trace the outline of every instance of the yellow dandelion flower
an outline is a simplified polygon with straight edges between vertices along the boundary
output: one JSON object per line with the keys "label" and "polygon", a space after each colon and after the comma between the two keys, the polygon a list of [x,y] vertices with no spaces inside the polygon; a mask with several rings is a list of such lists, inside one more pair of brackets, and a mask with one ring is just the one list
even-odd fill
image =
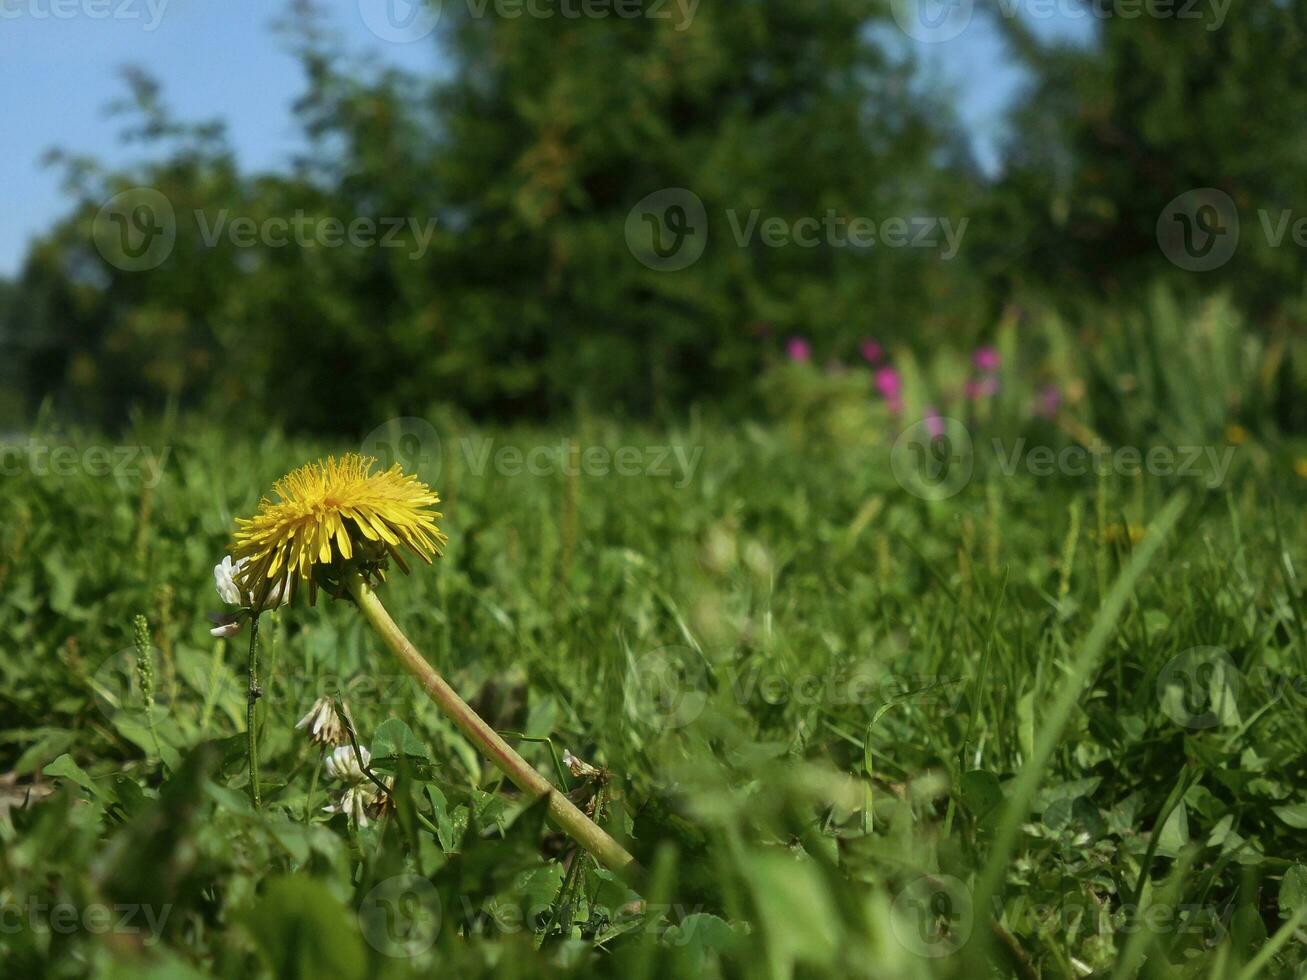
{"label": "yellow dandelion flower", "polygon": [[435,523],[442,515],[431,508],[440,501],[438,495],[413,475],[404,474],[398,464],[385,471],[373,472],[377,460],[354,453],[306,465],[285,476],[274,485],[277,503],[263,497],[253,518],[238,518],[232,556],[241,566],[239,586],[253,595],[253,608],[262,610],[279,581],[289,577],[292,597],[300,582],[308,582],[311,604],[316,600],[318,580],[314,575],[315,566],[331,566],[350,559],[374,566],[389,555],[406,574],[409,569],[400,553],[402,546],[428,563],[441,554],[447,539]]}
{"label": "yellow dandelion flower", "polygon": [[1307,457],[1300,457],[1294,461],[1293,467],[1295,474],[1304,479],[1307,479]]}
{"label": "yellow dandelion flower", "polygon": [[[401,553],[403,547],[428,562],[440,555],[447,540],[437,527],[436,493],[397,466],[374,474],[375,459],[350,453],[337,461],[334,457],[297,469],[275,484],[276,503],[263,498],[253,518],[238,519],[231,563],[233,588],[222,593],[240,600],[250,593],[255,613],[269,605],[274,587],[288,580],[292,596],[300,582],[308,581],[311,600],[320,584],[335,595],[348,596],[403,668],[419,682],[424,693],[462,733],[522,791],[545,799],[548,812],[556,824],[607,867],[635,881],[642,872],[634,857],[529,763],[459,696],[402,632],[372,589],[389,557],[407,572]],[[251,793],[256,808],[260,806],[255,711],[257,696],[257,617],[251,630],[246,730]],[[352,814],[361,826],[367,818],[394,811],[388,788],[374,796],[360,784],[336,807]],[[220,586],[225,587],[221,574],[214,573]],[[312,711],[300,724],[312,722]]]}
{"label": "yellow dandelion flower", "polygon": [[1236,423],[1230,423],[1225,430],[1225,439],[1229,444],[1237,446],[1243,445],[1248,439],[1249,433],[1243,426]]}

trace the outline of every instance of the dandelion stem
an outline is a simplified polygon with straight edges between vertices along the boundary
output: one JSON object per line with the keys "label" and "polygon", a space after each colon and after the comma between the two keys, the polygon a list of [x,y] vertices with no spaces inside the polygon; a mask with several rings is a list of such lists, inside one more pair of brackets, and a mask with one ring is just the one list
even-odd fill
{"label": "dandelion stem", "polygon": [[370,624],[378,633],[407,672],[417,680],[432,701],[522,791],[531,795],[547,797],[549,815],[555,824],[609,869],[634,880],[642,871],[632,855],[569,800],[501,738],[453,689],[404,635],[361,574],[354,570],[345,577],[345,585]]}
{"label": "dandelion stem", "polygon": [[261,694],[258,683],[258,668],[257,649],[259,616],[255,615],[251,618],[250,641],[247,670],[248,676],[247,705],[247,750],[249,765],[250,792],[255,809],[261,809],[256,722],[256,703]]}

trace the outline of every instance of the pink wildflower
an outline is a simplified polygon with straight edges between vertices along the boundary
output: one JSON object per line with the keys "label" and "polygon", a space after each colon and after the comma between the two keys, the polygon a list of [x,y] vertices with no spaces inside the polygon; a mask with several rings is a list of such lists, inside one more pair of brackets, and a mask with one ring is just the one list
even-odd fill
{"label": "pink wildflower", "polygon": [[1047,418],[1053,418],[1059,411],[1062,398],[1060,388],[1054,384],[1049,384],[1042,388],[1037,397],[1035,410],[1038,415]]}
{"label": "pink wildflower", "polygon": [[928,433],[932,439],[940,439],[945,433],[945,423],[933,406],[927,406],[924,421]]}
{"label": "pink wildflower", "polygon": [[989,373],[995,372],[999,369],[1001,361],[1000,356],[996,348],[992,346],[984,346],[976,350],[973,355],[973,363],[979,370]]}
{"label": "pink wildflower", "polygon": [[885,400],[893,413],[898,414],[902,409],[902,379],[898,372],[892,367],[884,367],[876,370],[874,380],[876,389]]}

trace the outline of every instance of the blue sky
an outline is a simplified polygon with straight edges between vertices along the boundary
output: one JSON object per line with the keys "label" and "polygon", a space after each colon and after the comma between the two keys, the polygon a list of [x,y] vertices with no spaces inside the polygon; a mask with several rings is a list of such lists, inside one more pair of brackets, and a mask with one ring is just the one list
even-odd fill
{"label": "blue sky", "polygon": [[[265,0],[0,0],[0,64],[6,84],[0,85],[0,118],[5,137],[0,155],[0,185],[4,190],[4,206],[0,214],[0,276],[17,272],[30,239],[67,210],[70,203],[61,190],[59,171],[41,166],[41,155],[54,146],[112,163],[130,162],[138,151],[119,142],[121,120],[105,117],[105,105],[125,92],[117,72],[127,64],[139,64],[162,83],[164,99],[181,119],[223,118],[243,167],[258,169],[282,168],[299,143],[290,105],[303,88],[298,66],[271,29],[284,4]],[[933,72],[957,85],[959,109],[975,137],[982,159],[990,158],[1001,112],[1020,81],[991,26],[978,17],[955,39],[919,46]],[[403,44],[379,38],[366,24],[360,8],[388,0],[340,0],[332,6],[335,27],[352,50],[414,70],[438,70],[442,61],[432,37]],[[1044,22],[1042,30],[1075,32],[1080,25]]]}

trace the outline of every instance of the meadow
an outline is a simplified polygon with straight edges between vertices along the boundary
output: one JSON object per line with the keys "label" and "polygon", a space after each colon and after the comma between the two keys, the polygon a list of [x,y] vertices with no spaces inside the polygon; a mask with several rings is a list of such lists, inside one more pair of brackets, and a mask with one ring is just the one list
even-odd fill
{"label": "meadow", "polygon": [[1299,104],[1307,91],[1307,4],[780,2],[177,3],[132,27],[131,2],[27,2],[2,7],[7,64],[42,82],[6,89],[12,148],[0,161],[16,210],[0,231],[0,978],[746,977],[1307,979],[1307,532],[1307,218]]}
{"label": "meadow", "polygon": [[[245,744],[247,635],[212,638],[213,565],[226,551],[233,521],[293,465],[361,445],[231,437],[201,423],[143,422],[116,444],[64,432],[39,443],[64,449],[40,465],[31,445],[7,456],[0,590],[4,719],[0,867],[6,973],[55,976],[395,976],[451,970],[468,975],[1286,976],[1300,967],[1307,900],[1304,702],[1303,482],[1287,457],[1236,431],[1231,464],[1219,479],[1124,468],[1109,453],[1086,475],[1006,465],[973,447],[963,469],[930,468],[935,452],[815,435],[804,426],[694,424],[672,432],[586,419],[569,428],[489,430],[416,419],[392,421],[361,448],[389,447],[442,492],[446,556],[385,583],[384,600],[422,651],[527,758],[593,809],[645,866],[634,886],[579,857],[425,699],[345,601],[321,595],[262,617],[259,717],[262,810],[250,805]],[[341,697],[378,775],[395,779],[392,810],[368,821],[325,811],[344,791],[298,721],[322,695]],[[92,466],[126,445],[161,468]]]}

